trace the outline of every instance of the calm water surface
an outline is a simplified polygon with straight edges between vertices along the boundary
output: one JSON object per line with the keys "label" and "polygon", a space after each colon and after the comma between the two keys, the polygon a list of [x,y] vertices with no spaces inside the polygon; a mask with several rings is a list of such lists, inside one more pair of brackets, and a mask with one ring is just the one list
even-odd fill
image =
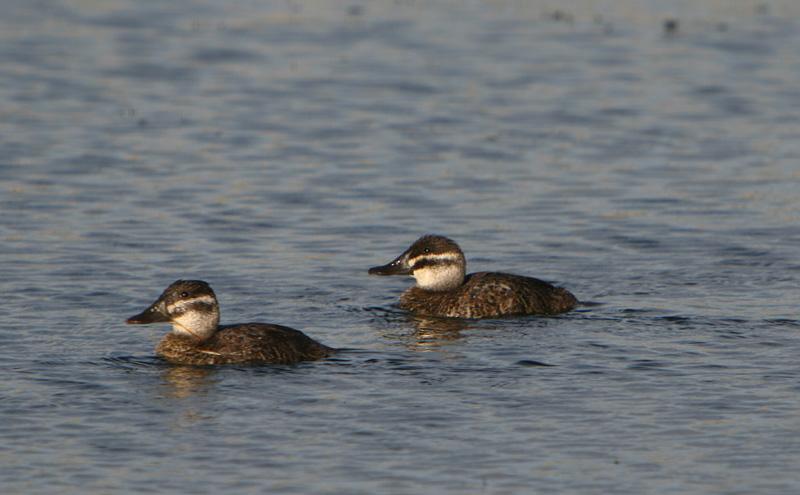
{"label": "calm water surface", "polygon": [[[400,1],[178,2],[16,2],[0,17],[0,316],[0,481],[6,494],[208,493],[355,494],[677,493],[780,494],[800,492],[800,322],[796,303],[800,272],[800,7],[791,1],[725,2],[577,2],[477,1]],[[392,306],[411,279],[367,277],[366,268],[388,262],[424,233],[447,234],[461,243],[472,270],[501,270],[543,278],[568,288],[589,305],[566,316],[443,322],[410,317]],[[266,321],[293,326],[329,345],[347,349],[332,359],[293,366],[202,368],[166,366],[152,352],[167,326],[129,327],[123,324],[177,278],[201,278],[212,284],[221,299],[223,322]],[[665,33],[664,20],[677,19],[677,30]]]}

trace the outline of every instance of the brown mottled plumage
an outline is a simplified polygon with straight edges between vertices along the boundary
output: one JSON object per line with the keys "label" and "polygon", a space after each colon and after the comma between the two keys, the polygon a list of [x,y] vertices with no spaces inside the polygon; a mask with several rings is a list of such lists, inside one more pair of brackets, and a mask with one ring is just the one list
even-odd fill
{"label": "brown mottled plumage", "polygon": [[389,264],[371,268],[368,273],[382,275],[410,275],[416,279],[417,285],[404,292],[397,306],[417,313],[434,316],[476,318],[518,314],[544,314],[553,315],[571,311],[579,302],[569,291],[535,278],[496,272],[482,272],[466,275],[466,261],[462,251],[454,241],[438,235],[428,235],[419,239],[401,255]]}
{"label": "brown mottled plumage", "polygon": [[128,324],[144,324],[160,322],[172,322],[173,330],[160,341],[156,348],[156,353],[176,364],[210,365],[233,364],[287,364],[299,361],[318,359],[334,354],[335,350],[319,343],[297,330],[285,326],[262,323],[249,323],[219,326],[219,306],[214,292],[206,282],[194,280],[185,281],[179,280],[169,286],[154,304],[141,313],[126,320]]}

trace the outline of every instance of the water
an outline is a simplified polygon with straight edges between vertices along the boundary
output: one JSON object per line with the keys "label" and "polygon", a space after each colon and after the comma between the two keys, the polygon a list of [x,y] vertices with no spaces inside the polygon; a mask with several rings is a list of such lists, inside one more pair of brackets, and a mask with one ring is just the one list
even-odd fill
{"label": "water", "polygon": [[[800,8],[793,2],[713,2],[675,7],[672,2],[573,2],[568,11],[554,2],[245,2],[16,2],[0,18],[0,261],[2,268],[0,481],[7,494],[204,493],[356,494],[665,493],[782,494],[800,492],[798,286],[800,147]],[[423,233],[442,233],[460,241],[472,270],[502,270],[552,280],[593,304],[564,316],[446,322],[409,317],[391,306],[410,279],[367,277],[366,268],[391,260]],[[288,366],[200,368],[166,366],[152,350],[168,326],[130,327],[123,324],[177,278],[201,278],[213,285],[221,300],[223,322],[264,321],[290,325],[344,351],[331,360]],[[679,21],[674,34],[663,31],[667,18]]]}

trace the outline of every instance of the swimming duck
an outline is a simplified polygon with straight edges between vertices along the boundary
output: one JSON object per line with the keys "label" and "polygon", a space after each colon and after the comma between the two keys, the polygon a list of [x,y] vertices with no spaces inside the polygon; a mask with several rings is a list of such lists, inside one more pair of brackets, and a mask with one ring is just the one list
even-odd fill
{"label": "swimming duck", "polygon": [[416,279],[416,285],[403,293],[398,304],[400,308],[431,316],[478,318],[517,314],[541,314],[554,315],[571,311],[579,301],[567,290],[535,278],[496,272],[482,272],[466,275],[466,260],[460,247],[452,240],[439,235],[426,235],[417,240],[400,256],[388,264],[371,268],[367,273],[379,275],[410,275]]}
{"label": "swimming duck", "polygon": [[220,317],[218,302],[214,292],[206,282],[198,280],[178,280],[169,286],[153,304],[141,313],[125,320],[129,324],[146,324],[169,321],[173,326],[172,331],[161,340],[155,349],[156,353],[176,364],[210,365],[229,364],[287,364],[299,361],[322,358],[333,354],[335,350],[319,343],[297,330],[285,326],[262,323],[250,323],[227,325],[219,325]]}

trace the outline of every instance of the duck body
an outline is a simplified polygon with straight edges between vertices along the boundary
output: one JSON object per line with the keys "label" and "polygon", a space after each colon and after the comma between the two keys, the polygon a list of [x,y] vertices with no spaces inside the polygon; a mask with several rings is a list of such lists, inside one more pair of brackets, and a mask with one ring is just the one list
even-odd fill
{"label": "duck body", "polygon": [[388,275],[410,275],[416,279],[417,284],[403,293],[397,307],[421,314],[432,316],[468,318],[482,318],[509,315],[523,315],[538,314],[555,315],[571,311],[580,302],[568,291],[539,279],[499,272],[480,272],[466,275],[466,261],[462,251],[454,241],[442,236],[430,235],[422,237],[391,263],[369,269],[369,274]]}
{"label": "duck body", "polygon": [[238,364],[289,364],[300,361],[320,359],[334,354],[334,350],[315,341],[300,331],[284,326],[261,323],[249,323],[221,326],[208,338],[199,342],[196,338],[172,331],[163,338],[156,347],[156,353],[171,362],[178,364],[213,365]]}
{"label": "duck body", "polygon": [[288,364],[300,361],[320,359],[331,355],[337,351],[314,340],[298,330],[280,325],[261,323],[250,323],[227,325],[219,325],[219,308],[215,294],[206,282],[194,280],[179,280],[168,287],[155,303],[140,314],[127,319],[127,324],[145,324],[161,322],[171,322],[174,329],[160,341],[156,348],[156,353],[172,363],[196,365],[252,364]]}
{"label": "duck body", "polygon": [[577,299],[567,290],[538,279],[499,272],[478,272],[466,276],[463,284],[453,289],[441,292],[427,291],[415,286],[405,291],[400,298],[398,307],[423,315],[466,318],[481,318],[508,315],[523,315],[538,314],[555,315],[571,311],[578,303]]}

